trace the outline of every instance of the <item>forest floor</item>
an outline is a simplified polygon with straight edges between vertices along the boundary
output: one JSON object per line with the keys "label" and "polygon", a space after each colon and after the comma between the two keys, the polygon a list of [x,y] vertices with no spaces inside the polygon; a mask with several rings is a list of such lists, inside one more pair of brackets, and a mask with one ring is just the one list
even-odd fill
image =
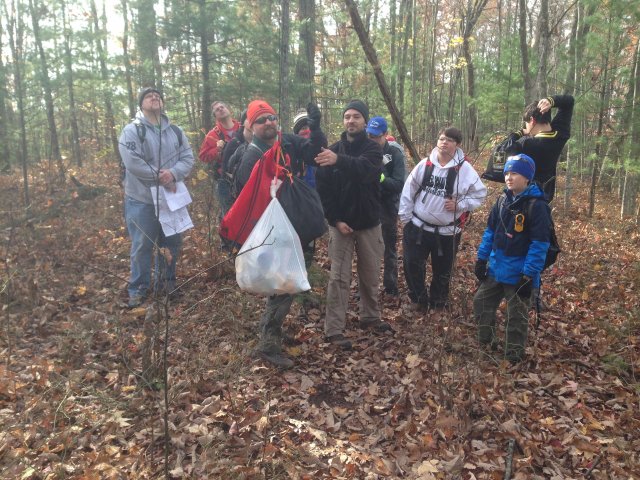
{"label": "forest floor", "polygon": [[[323,306],[304,315],[296,302],[285,325],[300,343],[287,349],[297,366],[282,373],[251,357],[257,341],[257,323],[265,299],[242,293],[210,234],[208,180],[201,169],[189,183],[195,201],[190,211],[196,227],[187,233],[178,270],[183,296],[167,304],[129,310],[125,307],[129,241],[123,228],[122,197],[113,166],[90,166],[75,174],[88,188],[69,187],[52,192],[45,171],[32,176],[30,190],[33,205],[29,221],[24,221],[21,174],[0,177],[1,224],[0,443],[0,477],[4,479],[94,479],[163,478],[166,470],[171,478],[303,479],[322,478],[497,479],[640,478],[640,235],[637,225],[619,220],[617,202],[601,195],[593,218],[587,216],[586,188],[575,191],[569,211],[562,210],[562,195],[556,200],[555,219],[563,251],[557,264],[544,277],[544,309],[537,327],[532,313],[526,360],[514,367],[478,348],[470,304],[476,287],[472,264],[489,208],[499,193],[495,186],[464,234],[453,279],[451,309],[422,315],[408,312],[403,278],[400,304],[385,302],[383,314],[397,332],[377,335],[358,330],[354,283],[346,334],[355,343],[353,352],[341,351],[323,342]],[[312,273],[315,297],[322,303],[328,271],[325,239],[320,240]],[[157,367],[166,349],[167,377]]]}

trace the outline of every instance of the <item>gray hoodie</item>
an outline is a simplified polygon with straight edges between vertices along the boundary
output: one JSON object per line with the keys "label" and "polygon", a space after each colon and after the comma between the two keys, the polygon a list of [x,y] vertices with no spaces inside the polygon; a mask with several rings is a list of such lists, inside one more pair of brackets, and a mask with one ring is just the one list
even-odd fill
{"label": "gray hoodie", "polygon": [[194,163],[194,156],[186,136],[182,131],[183,139],[181,147],[175,132],[171,127],[167,115],[161,114],[161,132],[146,119],[140,111],[136,118],[147,128],[143,143],[139,137],[136,126],[133,122],[123,128],[119,141],[119,150],[126,169],[126,173],[124,183],[125,195],[144,203],[153,204],[150,188],[158,184],[159,169],[166,169],[170,170],[177,182],[183,181],[190,172]]}

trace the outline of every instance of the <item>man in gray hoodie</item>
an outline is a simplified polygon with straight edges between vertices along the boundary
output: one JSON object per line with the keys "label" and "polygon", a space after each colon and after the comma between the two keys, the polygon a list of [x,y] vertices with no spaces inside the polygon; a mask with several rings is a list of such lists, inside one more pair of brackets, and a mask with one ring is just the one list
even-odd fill
{"label": "man in gray hoodie", "polygon": [[[163,111],[164,101],[162,93],[153,87],[143,88],[139,95],[140,111],[135,120],[123,128],[119,141],[119,150],[126,170],[124,180],[125,200],[125,219],[132,243],[130,252],[131,268],[128,290],[129,296],[128,306],[132,308],[140,305],[150,292],[152,261],[155,247],[159,247],[155,256],[154,293],[171,293],[175,288],[177,259],[181,244],[181,234],[165,236],[158,220],[158,213],[153,201],[152,188],[163,189],[175,192],[177,182],[183,181],[189,174],[194,164],[194,157],[186,135],[177,127],[172,125]],[[161,248],[166,248],[170,254],[159,253]]]}

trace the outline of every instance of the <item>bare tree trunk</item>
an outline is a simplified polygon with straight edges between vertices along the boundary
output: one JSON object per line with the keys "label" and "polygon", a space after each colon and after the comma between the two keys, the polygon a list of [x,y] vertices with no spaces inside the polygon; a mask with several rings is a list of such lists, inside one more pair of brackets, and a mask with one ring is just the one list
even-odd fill
{"label": "bare tree trunk", "polygon": [[354,0],[344,0],[350,15],[354,29],[355,29],[368,60],[372,67],[381,92],[392,118],[405,145],[409,150],[413,159],[416,163],[420,161],[420,157],[411,139],[408,134],[404,121],[399,113],[385,80],[384,74],[378,60],[377,55],[364,29],[361,18]]}
{"label": "bare tree trunk", "polygon": [[[603,60],[603,73],[601,81],[600,102],[597,130],[595,135],[596,139],[601,139],[604,124],[608,109],[607,101],[607,93],[609,69],[610,44],[611,40],[611,26],[609,25],[606,44],[605,54]],[[599,176],[601,157],[602,143],[596,140],[595,153],[595,157],[592,164],[590,188],[589,193],[589,204],[588,217],[592,218],[595,208],[595,201],[597,184],[597,180]],[[613,20],[609,16],[609,21]]]}
{"label": "bare tree trunk", "polygon": [[42,43],[39,22],[39,18],[43,18],[43,13],[40,9],[40,6],[34,3],[35,0],[29,0],[29,5],[32,21],[34,40],[40,58],[41,78],[40,80],[43,90],[51,143],[51,155],[58,168],[59,180],[64,184],[66,177],[65,168],[62,159],[60,151],[57,130],[55,122],[55,111],[51,86],[49,75],[49,68],[45,52]]}
{"label": "bare tree trunk", "polygon": [[138,63],[138,78],[142,87],[154,86],[162,91],[162,73],[160,65],[158,50],[158,42],[156,26],[156,17],[154,8],[155,2],[152,0],[138,0],[137,10],[138,14],[138,21],[135,27],[136,37],[136,44]]}
{"label": "bare tree trunk", "polygon": [[430,45],[429,62],[429,69],[427,79],[428,94],[427,101],[427,119],[426,138],[431,139],[435,138],[437,126],[436,128],[435,97],[434,87],[435,83],[435,59],[437,48],[437,20],[439,5],[439,0],[435,0],[433,5],[430,29],[431,31]]}
{"label": "bare tree trunk", "polygon": [[536,96],[533,91],[533,83],[530,72],[528,47],[526,35],[526,0],[519,0],[519,35],[522,66],[522,72],[524,83],[524,94],[525,104],[529,104]]}
{"label": "bare tree trunk", "polygon": [[408,0],[403,0],[403,8],[405,16],[403,17],[404,31],[402,49],[399,68],[398,69],[398,91],[397,102],[400,107],[401,114],[404,114],[405,110],[405,99],[404,97],[407,59],[408,53],[409,37],[411,32],[412,18],[413,15],[411,2]]}
{"label": "bare tree trunk", "polygon": [[0,21],[0,172],[8,172],[11,168],[11,155],[9,147],[10,143],[9,138],[9,125],[10,125],[8,117],[7,100],[8,96],[6,87],[7,81],[6,68],[3,61],[3,54],[2,50],[3,42],[3,23]]}
{"label": "bare tree trunk", "polygon": [[63,22],[64,36],[64,59],[67,87],[69,98],[69,108],[72,131],[72,154],[74,162],[78,167],[82,167],[82,159],[80,150],[78,121],[77,118],[73,77],[71,42],[71,28],[68,24],[66,13],[66,4],[64,0],[61,0],[61,9]]}
{"label": "bare tree trunk", "polygon": [[123,55],[123,60],[125,68],[125,80],[127,89],[129,117],[133,119],[136,114],[136,107],[133,83],[132,67],[129,52],[129,29],[128,6],[127,0],[121,0],[121,5],[123,17],[123,39],[122,43]]}
{"label": "bare tree trunk", "polygon": [[536,92],[534,99],[543,97],[548,94],[547,79],[548,57],[550,50],[549,12],[549,0],[540,0],[539,18],[538,27],[538,34],[539,42],[537,46],[539,62],[535,86]]}
{"label": "bare tree trunk", "polygon": [[290,121],[291,117],[290,113],[289,90],[289,54],[290,32],[290,0],[281,0],[281,32],[280,55],[279,95],[280,109],[279,113],[281,128],[287,130],[291,129]]}
{"label": "bare tree trunk", "polygon": [[25,207],[28,217],[30,214],[30,200],[29,187],[28,164],[28,154],[26,136],[26,126],[24,106],[23,62],[23,46],[24,32],[23,13],[20,9],[21,3],[16,4],[16,0],[11,0],[11,5],[10,12],[5,12],[8,19],[8,27],[10,46],[14,69],[15,93],[19,119],[20,143],[20,161],[22,168],[24,191],[24,197]]}
{"label": "bare tree trunk", "polygon": [[413,12],[412,17],[412,42],[413,44],[411,62],[411,119],[410,136],[414,139],[414,129],[416,125],[416,108],[418,103],[417,86],[418,69],[417,58],[418,43],[417,28],[417,11],[416,0],[412,0],[411,12]]}
{"label": "bare tree trunk", "polygon": [[106,133],[111,142],[113,151],[118,164],[122,163],[118,145],[118,139],[115,127],[115,123],[112,102],[112,97],[110,81],[107,65],[105,47],[103,43],[105,41],[104,36],[104,31],[99,26],[98,17],[95,0],[91,0],[90,4],[91,12],[93,19],[94,28],[97,35],[96,42],[97,53],[99,62],[102,84],[102,94],[104,95],[105,109],[105,117]]}
{"label": "bare tree trunk", "polygon": [[467,93],[469,99],[467,110],[468,116],[467,149],[474,151],[478,151],[478,140],[476,132],[477,128],[477,108],[475,104],[475,72],[472,55],[470,49],[470,40],[476,24],[486,5],[488,0],[468,0],[464,11],[462,15],[462,29],[463,34],[462,51],[466,62],[467,72]]}
{"label": "bare tree trunk", "polygon": [[316,21],[315,4],[315,0],[298,0],[298,21],[300,22],[299,37],[299,48],[298,59],[296,65],[296,83],[301,86],[295,107],[298,108],[304,108],[308,102],[315,102],[314,80],[315,72],[315,25]]}
{"label": "bare tree trunk", "polygon": [[202,126],[207,132],[213,127],[212,120],[212,114],[210,106],[212,102],[211,94],[210,75],[210,60],[209,53],[208,26],[206,21],[207,17],[206,13],[208,8],[206,0],[198,0],[198,5],[199,17],[197,24],[199,32],[200,44],[200,59],[202,67]]}
{"label": "bare tree trunk", "polygon": [[395,70],[397,67],[397,57],[396,53],[397,49],[396,47],[397,43],[397,5],[396,0],[390,0],[390,28],[391,26],[390,38],[391,48],[390,53],[391,81],[391,88],[390,93],[391,97],[395,102],[396,96],[396,81]]}
{"label": "bare tree trunk", "polygon": [[[637,162],[640,157],[640,49],[640,42],[636,42],[636,46],[634,58],[634,64],[630,73],[631,79],[629,90],[633,93],[627,97],[627,108],[630,110],[629,115],[630,119],[631,139],[629,143],[629,150],[628,161],[633,161]],[[622,199],[621,218],[624,218],[633,215],[636,210],[636,199],[638,192],[640,180],[638,175],[633,168],[625,168],[626,172]]]}

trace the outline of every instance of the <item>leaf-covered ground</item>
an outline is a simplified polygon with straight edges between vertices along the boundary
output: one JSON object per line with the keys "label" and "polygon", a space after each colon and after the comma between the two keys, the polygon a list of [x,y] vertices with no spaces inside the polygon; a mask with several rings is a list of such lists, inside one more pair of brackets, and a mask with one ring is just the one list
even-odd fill
{"label": "leaf-covered ground", "polygon": [[[545,309],[536,330],[532,314],[527,360],[514,368],[494,353],[478,349],[471,309],[474,255],[495,190],[465,232],[453,281],[451,310],[421,315],[409,312],[404,294],[400,304],[384,301],[384,317],[396,328],[396,334],[375,335],[358,329],[355,295],[345,333],[355,343],[353,352],[343,352],[323,342],[322,305],[305,315],[296,302],[285,325],[300,343],[288,349],[297,366],[286,372],[277,371],[252,358],[263,299],[240,293],[210,234],[208,183],[202,174],[194,175],[192,215],[197,227],[186,236],[179,272],[184,295],[170,304],[132,310],[124,308],[129,243],[122,222],[122,192],[114,181],[113,166],[79,172],[80,181],[105,189],[69,188],[51,192],[41,175],[33,178],[30,191],[33,201],[30,220],[24,221],[20,175],[0,177],[2,288],[0,352],[0,478],[33,479],[163,478],[166,470],[174,478],[316,478],[503,479],[508,471],[515,479],[584,478],[621,479],[640,478],[640,309],[640,234],[634,224],[617,220],[617,202],[601,198],[594,218],[586,218],[586,198],[577,196],[570,211],[562,210],[562,196],[556,202],[555,218],[563,249],[559,264],[545,276]],[[322,303],[328,267],[325,241],[320,241],[313,270],[314,294]],[[166,346],[168,364],[166,389],[161,363]]]}

